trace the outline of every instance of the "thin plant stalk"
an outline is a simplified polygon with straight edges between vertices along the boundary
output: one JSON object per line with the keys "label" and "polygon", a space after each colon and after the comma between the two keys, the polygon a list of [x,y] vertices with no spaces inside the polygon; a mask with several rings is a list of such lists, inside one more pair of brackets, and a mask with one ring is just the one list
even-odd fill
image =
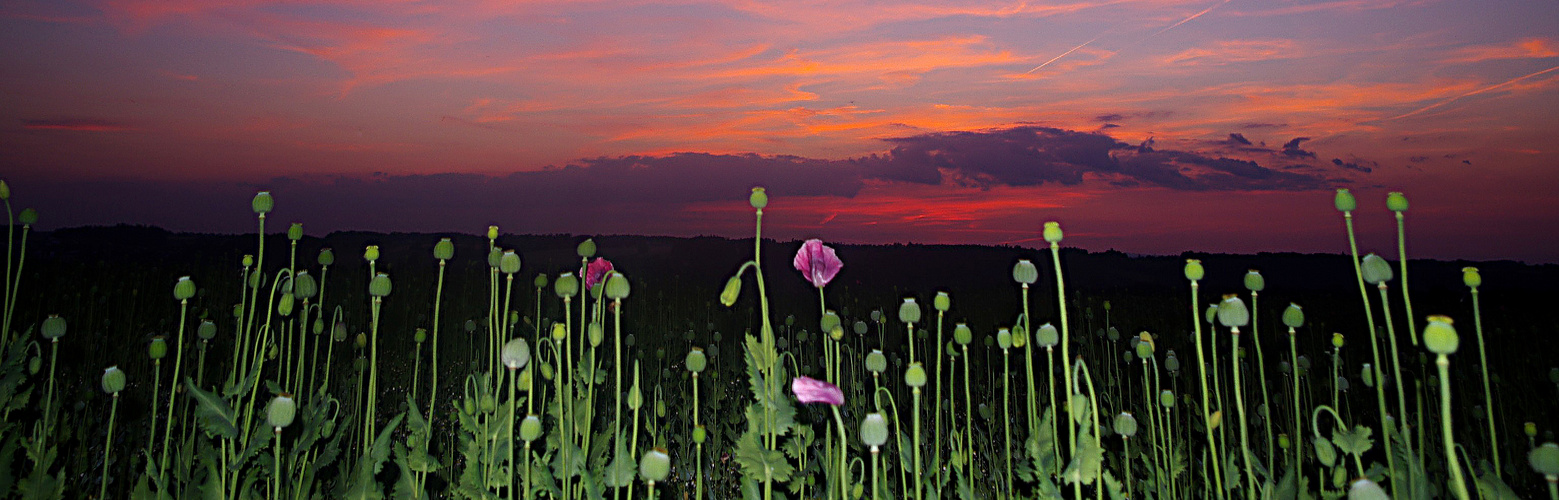
{"label": "thin plant stalk", "polygon": [[[3,330],[5,338],[9,341],[10,331],[10,326],[14,317],[16,299],[19,294],[19,287],[25,262],[27,241],[30,230],[30,224],[23,224],[22,234],[19,252],[17,253],[15,265],[16,269],[8,290],[4,314]],[[7,276],[12,277],[10,267],[11,259],[10,250],[8,241]],[[10,209],[8,200],[5,200],[9,214]],[[8,226],[8,240],[11,233]],[[3,288],[4,283],[0,283],[0,288]]]}
{"label": "thin plant stalk", "polygon": [[[1502,473],[1500,455],[1499,442],[1496,438],[1495,421],[1493,415],[1492,395],[1488,372],[1488,366],[1481,317],[1481,311],[1478,286],[1470,287],[1473,307],[1475,330],[1478,340],[1482,386],[1484,390],[1487,430],[1496,477]],[[1554,483],[1550,481],[1550,488]]]}
{"label": "thin plant stalk", "polygon": [[[1194,325],[1194,341],[1198,364],[1198,374],[1202,397],[1202,403],[1201,410],[1206,431],[1207,429],[1208,451],[1214,464],[1212,468],[1214,481],[1212,488],[1216,493],[1218,499],[1224,498],[1222,474],[1222,462],[1219,458],[1218,448],[1214,440],[1210,409],[1208,397],[1209,393],[1207,381],[1205,356],[1203,351],[1201,321],[1198,300],[1199,280],[1191,280],[1191,303],[1192,321]],[[1297,381],[1297,363],[1295,364],[1296,376]],[[1296,399],[1297,397],[1297,382],[1296,383]]]}
{"label": "thin plant stalk", "polygon": [[[1355,270],[1358,289],[1365,308],[1367,327],[1370,336],[1374,363],[1373,369],[1376,382],[1375,386],[1380,420],[1379,424],[1383,435],[1382,443],[1387,461],[1387,470],[1391,472],[1392,493],[1404,491],[1399,487],[1391,446],[1391,442],[1387,421],[1388,414],[1385,401],[1385,394],[1382,385],[1383,373],[1380,368],[1380,358],[1372,305],[1366,289],[1362,273],[1353,224],[1352,210],[1344,212],[1345,225],[1349,239],[1351,261]],[[1389,316],[1389,311],[1382,312]],[[1297,364],[1295,368],[1297,374]]]}
{"label": "thin plant stalk", "polygon": [[1455,457],[1455,443],[1452,431],[1452,418],[1449,370],[1450,363],[1447,354],[1437,354],[1436,363],[1439,373],[1441,408],[1442,438],[1451,478],[1450,482],[1451,492],[1459,500],[1465,500],[1469,498],[1462,471]]}
{"label": "thin plant stalk", "polygon": [[1239,351],[1240,331],[1238,326],[1231,328],[1232,339],[1231,352],[1232,376],[1234,387],[1234,394],[1238,416],[1238,424],[1240,431],[1242,458],[1244,464],[1248,495],[1248,498],[1258,498],[1255,482],[1254,468],[1252,464],[1252,455],[1249,444],[1249,434],[1247,422],[1240,376],[1241,371]]}
{"label": "thin plant stalk", "polygon": [[1266,410],[1266,416],[1264,417],[1267,459],[1267,469],[1271,475],[1275,469],[1275,456],[1273,443],[1272,422],[1272,407],[1265,382],[1267,373],[1264,367],[1264,357],[1258,324],[1259,308],[1258,293],[1252,290],[1250,294],[1252,303],[1250,309],[1251,331],[1253,335],[1257,362],[1257,379],[1264,382],[1258,384],[1261,390],[1263,406]]}
{"label": "thin plant stalk", "polygon": [[[966,456],[965,471],[967,476],[972,478],[973,460],[974,455],[972,438],[974,431],[972,421],[973,414],[972,407],[972,393],[970,387],[970,374],[968,344],[962,345],[964,370],[965,413],[966,427],[965,429],[966,437],[965,441],[968,445]],[[1008,439],[1010,443],[1010,428]]]}
{"label": "thin plant stalk", "polygon": [[119,395],[117,391],[111,395],[112,398],[110,416],[107,436],[105,440],[103,466],[102,476],[100,484],[100,493],[98,498],[103,499],[109,498],[106,494],[108,477],[109,459],[112,448],[113,434],[117,411],[117,404],[119,400]]}
{"label": "thin plant stalk", "polygon": [[[1005,461],[1005,494],[1010,498],[1014,493],[1012,482],[1012,461],[1011,454],[1012,444],[1011,425],[1003,426],[1005,435],[1004,457]],[[1010,378],[1008,371],[1010,364],[1010,356],[1009,349],[1002,349],[1003,359],[1003,415],[1011,415],[1010,400]],[[968,390],[967,373],[966,368],[966,395]],[[966,415],[966,418],[972,419],[972,416]]]}
{"label": "thin plant stalk", "polygon": [[838,480],[841,499],[849,498],[848,490],[849,484],[849,474],[847,468],[847,460],[848,444],[846,440],[846,435],[842,417],[839,411],[838,406],[830,405],[839,434],[840,446],[838,454],[839,460],[839,476]]}
{"label": "thin plant stalk", "polygon": [[[1065,296],[1066,296],[1063,275],[1060,261],[1058,241],[1051,241],[1050,248],[1053,260],[1057,290],[1058,311],[1060,320],[1062,357],[1064,361],[1070,359],[1070,345],[1069,326]],[[1075,454],[1077,434],[1076,423],[1074,419],[1068,417],[1069,438],[1068,443],[1069,447],[1068,454]],[[1073,387],[1073,375],[1071,370],[1063,370],[1065,387]],[[1072,412],[1069,407],[1068,413]]]}

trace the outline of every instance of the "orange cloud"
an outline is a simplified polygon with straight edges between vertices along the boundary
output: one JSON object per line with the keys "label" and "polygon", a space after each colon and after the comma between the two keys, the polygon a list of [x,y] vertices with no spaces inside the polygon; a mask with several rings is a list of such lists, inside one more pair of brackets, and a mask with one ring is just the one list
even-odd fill
{"label": "orange cloud", "polygon": [[1474,63],[1495,60],[1522,59],[1537,59],[1559,57],[1559,49],[1553,39],[1536,37],[1530,37],[1509,44],[1487,45],[1466,47],[1453,51],[1444,62],[1456,64]]}
{"label": "orange cloud", "polygon": [[1297,56],[1295,52],[1296,44],[1293,40],[1225,40],[1215,42],[1212,46],[1188,49],[1164,59],[1164,64],[1184,66],[1222,65],[1233,63],[1252,62],[1291,58]]}

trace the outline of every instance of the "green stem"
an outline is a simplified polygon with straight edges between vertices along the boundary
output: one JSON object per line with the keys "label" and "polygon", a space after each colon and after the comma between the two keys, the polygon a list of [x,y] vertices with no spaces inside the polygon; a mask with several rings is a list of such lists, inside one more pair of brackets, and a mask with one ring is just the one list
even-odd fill
{"label": "green stem", "polygon": [[[508,371],[509,420],[506,428],[509,434],[509,439],[512,441],[514,433],[514,414],[516,407],[516,388],[515,375],[516,369],[511,367]],[[512,474],[507,474],[506,480],[510,500],[515,500],[515,491]],[[517,468],[514,457],[514,446],[510,445],[508,447],[508,464],[511,471],[516,470]]]}
{"label": "green stem", "polygon": [[1292,381],[1293,412],[1294,416],[1294,427],[1292,431],[1293,440],[1291,446],[1294,451],[1294,460],[1290,467],[1297,475],[1302,474],[1301,470],[1303,448],[1301,441],[1303,427],[1300,412],[1297,345],[1295,328],[1289,327],[1288,332],[1291,353],[1290,366],[1290,373]]}
{"label": "green stem", "polygon": [[1245,408],[1243,404],[1243,390],[1241,384],[1240,372],[1241,372],[1239,351],[1240,331],[1238,327],[1232,327],[1231,332],[1232,341],[1231,350],[1234,354],[1231,358],[1234,393],[1238,417],[1237,423],[1240,431],[1242,458],[1244,465],[1248,498],[1258,498],[1255,482],[1254,468],[1252,464],[1252,455],[1249,444],[1249,435]]}
{"label": "green stem", "polygon": [[[1037,392],[1034,375],[1033,341],[1024,342],[1025,368],[1028,397],[1025,398],[1028,412],[1028,438],[1037,435],[1040,419],[1037,408]],[[1021,287],[1021,300],[1024,312],[1022,329],[1026,336],[1033,336],[1028,296],[1029,292],[1029,284],[1025,283]],[[1053,377],[1053,372],[1047,372],[1052,392],[1054,384]],[[1054,398],[1052,397],[1052,410],[1054,407]],[[1058,448],[1054,449],[1058,456],[1059,454]],[[1056,444],[1054,438],[1051,443]]]}
{"label": "green stem", "polygon": [[[1192,297],[1191,306],[1194,329],[1194,341],[1198,364],[1198,373],[1203,403],[1201,407],[1208,444],[1209,454],[1214,465],[1212,469],[1214,482],[1211,487],[1216,493],[1218,499],[1224,498],[1222,475],[1222,465],[1214,439],[1208,396],[1207,369],[1202,343],[1202,334],[1200,313],[1198,305],[1198,296],[1199,284],[1198,280],[1191,280],[1191,293]],[[1297,363],[1294,368],[1297,377]]]}
{"label": "green stem", "polygon": [[[3,330],[5,338],[9,338],[11,325],[14,315],[16,298],[19,294],[19,287],[25,262],[26,248],[30,225],[24,224],[22,234],[20,248],[16,258],[16,271],[9,291],[5,309]],[[8,275],[10,275],[9,265],[10,257],[8,248]]]}
{"label": "green stem", "polygon": [[[1051,242],[1050,247],[1052,255],[1058,294],[1057,296],[1061,333],[1061,341],[1062,357],[1064,361],[1070,359],[1070,347],[1069,324],[1065,299],[1066,295],[1062,270],[1060,262],[1058,242]],[[1076,423],[1069,415],[1067,419],[1069,431],[1068,454],[1075,454],[1077,434]],[[1065,387],[1072,387],[1073,383],[1071,370],[1063,370]],[[1070,398],[1068,398],[1068,412],[1070,416]]]}
{"label": "green stem", "polygon": [[1397,223],[1398,257],[1400,269],[1402,292],[1408,323],[1408,330],[1413,347],[1417,346],[1418,342],[1415,319],[1408,287],[1407,259],[1405,251],[1405,233],[1403,212],[1395,212],[1395,218]]}
{"label": "green stem", "polygon": [[[1011,498],[1014,494],[1012,476],[1012,461],[1011,454],[1012,444],[1011,425],[1004,425],[1005,438],[1004,455],[1006,468],[1004,477],[1006,497]],[[1003,359],[1003,415],[1010,415],[1010,393],[1010,378],[1009,374],[1010,356],[1008,349],[1002,349]],[[966,393],[968,385],[966,372]],[[966,418],[972,419],[972,415],[966,415]],[[967,366],[967,354],[966,356],[966,368]]]}
{"label": "green stem", "polygon": [[[695,463],[696,473],[696,481],[695,500],[703,500],[704,496],[703,472],[704,466],[702,456],[702,442],[695,442],[696,454],[696,459]],[[692,375],[693,393],[694,404],[691,413],[693,414],[694,430],[698,429],[700,425],[699,415],[701,407],[699,403],[699,374],[695,371]]]}
{"label": "green stem", "polygon": [[368,388],[366,410],[366,417],[363,423],[365,432],[364,451],[371,450],[375,442],[376,438],[374,431],[376,427],[375,419],[377,395],[377,340],[379,327],[382,298],[375,296],[372,301],[371,314],[371,322],[369,367]]}
{"label": "green stem", "polygon": [[[964,369],[965,408],[966,426],[965,432],[968,437],[965,441],[967,444],[967,450],[965,466],[965,470],[966,476],[972,479],[973,459],[973,436],[974,432],[972,422],[973,411],[972,410],[972,394],[970,384],[970,371],[968,345],[966,344],[962,346],[963,353]],[[1010,428],[1008,438],[1010,445]]]}
{"label": "green stem", "polygon": [[1251,330],[1256,340],[1254,341],[1257,363],[1257,379],[1264,382],[1257,385],[1261,388],[1263,406],[1267,411],[1265,419],[1264,417],[1266,443],[1265,448],[1267,456],[1267,469],[1269,474],[1275,474],[1275,450],[1273,444],[1272,421],[1272,408],[1266,384],[1266,372],[1264,366],[1264,357],[1258,324],[1259,308],[1258,293],[1252,290],[1251,295],[1252,304],[1250,308],[1251,318]]}
{"label": "green stem", "polygon": [[113,433],[116,417],[119,394],[116,392],[112,394],[111,409],[107,436],[105,440],[102,478],[100,484],[100,493],[98,498],[103,499],[109,498],[106,494],[108,477],[109,461],[110,453],[112,449]]}
{"label": "green stem", "polygon": [[938,471],[939,475],[944,474],[941,459],[942,433],[942,411],[941,404],[943,400],[942,385],[942,359],[944,355],[942,329],[945,313],[939,310],[937,314],[937,320],[935,337],[936,341],[931,350],[931,357],[935,359],[933,377],[934,385],[934,401],[933,405],[934,423],[933,437],[934,449],[934,463],[939,464]]}
{"label": "green stem", "polygon": [[839,478],[838,478],[840,498],[843,499],[849,498],[848,487],[849,489],[849,475],[847,469],[846,462],[848,447],[845,430],[842,418],[838,410],[838,406],[830,405],[839,434],[840,448],[838,453],[839,463]]}
{"label": "green stem", "polygon": [[1481,372],[1485,403],[1487,428],[1496,477],[1502,473],[1500,456],[1499,442],[1496,438],[1495,422],[1493,414],[1492,395],[1490,388],[1486,350],[1481,319],[1481,309],[1479,299],[1479,292],[1477,287],[1472,287],[1471,292],[1473,304],[1475,329],[1478,339]]}
{"label": "green stem", "polygon": [[[146,450],[149,457],[155,441],[157,417],[159,406],[156,402],[160,392],[160,359],[153,359],[154,370],[154,388],[152,392],[152,401],[149,406],[151,407],[152,413],[147,441]],[[52,375],[49,394],[52,394]],[[51,376],[53,371],[53,366],[51,362]]]}
{"label": "green stem", "polygon": [[[1392,364],[1394,372],[1393,382],[1396,387],[1400,419],[1399,426],[1402,430],[1401,435],[1408,456],[1414,456],[1412,442],[1408,432],[1406,416],[1408,415],[1405,399],[1405,391],[1397,345],[1395,338],[1394,324],[1390,312],[1389,296],[1387,292],[1387,286],[1385,282],[1381,282],[1377,287],[1382,300],[1383,317],[1386,323],[1389,342],[1392,353]],[[1378,378],[1377,384],[1383,383]],[[1408,487],[1413,486],[1410,481]],[[1410,465],[1405,464],[1410,469]]]}
{"label": "green stem", "polygon": [[1441,410],[1442,436],[1451,479],[1452,492],[1458,500],[1468,500],[1468,494],[1461,469],[1455,457],[1454,449],[1455,445],[1452,430],[1452,424],[1451,397],[1449,375],[1449,360],[1447,354],[1437,354],[1436,364],[1438,368],[1441,393]]}
{"label": "green stem", "polygon": [[[1365,308],[1367,327],[1370,336],[1374,363],[1373,367],[1378,407],[1383,448],[1387,459],[1387,470],[1391,472],[1392,493],[1396,493],[1404,491],[1399,487],[1391,446],[1390,432],[1386,420],[1388,416],[1385,398],[1377,335],[1373,315],[1373,308],[1363,280],[1353,224],[1352,212],[1344,212],[1345,223],[1349,239],[1351,258],[1356,274],[1356,280],[1361,299]],[[1390,311],[1383,311],[1388,317]],[[1297,375],[1297,364],[1295,368]]]}
{"label": "green stem", "polygon": [[274,437],[273,456],[273,485],[270,493],[273,500],[280,497],[280,471],[282,467],[282,463],[280,459],[281,441],[281,427],[276,427],[273,433]]}
{"label": "green stem", "polygon": [[912,478],[915,483],[914,488],[915,494],[915,498],[919,500],[923,499],[923,488],[921,455],[920,432],[920,396],[921,392],[919,386],[912,388],[912,412],[914,445],[913,448],[913,457],[915,472]]}

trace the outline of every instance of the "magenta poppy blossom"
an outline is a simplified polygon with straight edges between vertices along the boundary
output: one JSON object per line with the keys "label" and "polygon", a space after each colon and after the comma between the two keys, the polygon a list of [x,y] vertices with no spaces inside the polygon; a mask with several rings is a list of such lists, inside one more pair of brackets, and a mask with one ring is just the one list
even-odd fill
{"label": "magenta poppy blossom", "polygon": [[826,245],[819,239],[810,239],[805,241],[793,259],[793,266],[805,276],[815,287],[820,288],[824,287],[835,277],[842,267],[842,261],[838,258],[834,249]]}
{"label": "magenta poppy blossom", "polygon": [[604,281],[609,274],[614,268],[611,262],[603,258],[598,257],[587,265],[586,271],[584,279],[586,289],[592,289],[595,285]]}
{"label": "magenta poppy blossom", "polygon": [[825,403],[836,406],[842,405],[844,401],[843,393],[838,387],[830,383],[804,376],[798,376],[793,379],[791,387],[799,402],[804,404],[817,403]]}

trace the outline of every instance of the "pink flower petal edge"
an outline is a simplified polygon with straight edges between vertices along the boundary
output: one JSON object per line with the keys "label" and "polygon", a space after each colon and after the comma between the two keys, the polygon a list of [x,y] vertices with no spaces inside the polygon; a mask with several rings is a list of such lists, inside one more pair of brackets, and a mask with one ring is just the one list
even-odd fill
{"label": "pink flower petal edge", "polygon": [[584,278],[586,290],[593,288],[595,284],[599,283],[605,279],[609,272],[611,272],[614,268],[612,263],[603,258],[598,257],[587,265],[586,274]]}
{"label": "pink flower petal edge", "polygon": [[793,266],[804,275],[804,277],[816,287],[821,288],[825,286],[835,277],[842,267],[842,262],[838,257],[834,249],[826,245],[819,239],[809,239],[803,243],[793,260]]}
{"label": "pink flower petal edge", "polygon": [[791,389],[799,401],[804,404],[817,403],[825,403],[836,406],[842,405],[844,401],[843,393],[837,386],[823,381],[804,376],[798,376],[793,379]]}

